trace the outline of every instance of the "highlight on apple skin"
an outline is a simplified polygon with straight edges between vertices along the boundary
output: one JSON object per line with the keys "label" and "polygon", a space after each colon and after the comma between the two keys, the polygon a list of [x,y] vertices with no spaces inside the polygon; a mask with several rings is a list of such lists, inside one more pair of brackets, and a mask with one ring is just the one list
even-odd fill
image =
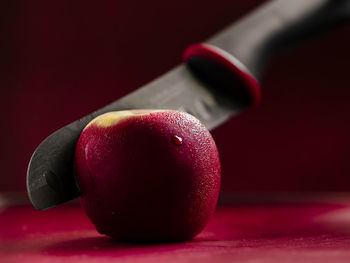
{"label": "highlight on apple skin", "polygon": [[170,110],[132,110],[107,113],[99,116],[90,122],[83,131],[77,143],[75,155],[76,178],[82,194],[80,198],[84,210],[99,232],[121,241],[179,241],[192,239],[203,229],[214,212],[219,194],[221,171],[218,151],[212,136],[200,121],[191,115],[183,112]]}

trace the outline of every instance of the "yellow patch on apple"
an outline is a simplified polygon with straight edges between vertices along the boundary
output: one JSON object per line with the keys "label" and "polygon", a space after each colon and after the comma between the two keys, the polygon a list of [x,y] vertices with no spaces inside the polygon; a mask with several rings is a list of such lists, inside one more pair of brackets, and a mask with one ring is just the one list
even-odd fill
{"label": "yellow patch on apple", "polygon": [[91,125],[95,125],[99,127],[109,127],[114,125],[126,118],[129,118],[135,116],[145,115],[150,114],[156,112],[162,112],[165,110],[149,110],[140,109],[136,110],[130,110],[118,111],[110,112],[100,115],[91,121],[85,128],[85,129]]}

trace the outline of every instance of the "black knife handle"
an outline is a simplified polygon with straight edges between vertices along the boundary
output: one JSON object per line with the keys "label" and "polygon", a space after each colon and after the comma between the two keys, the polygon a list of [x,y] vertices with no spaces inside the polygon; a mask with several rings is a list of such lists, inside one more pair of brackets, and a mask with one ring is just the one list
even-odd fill
{"label": "black knife handle", "polygon": [[350,0],[276,0],[269,1],[233,25],[222,31],[207,41],[207,43],[222,49],[226,51],[235,57],[248,68],[255,78],[259,78],[267,61],[274,55],[284,49],[318,33],[324,32],[346,19],[350,18]]}
{"label": "black knife handle", "polygon": [[207,86],[220,91],[224,96],[229,97],[237,104],[241,105],[242,110],[250,106],[258,104],[261,96],[261,91],[258,81],[264,68],[269,60],[278,52],[333,27],[350,18],[350,0],[273,0],[266,3],[237,22],[220,32],[203,44],[196,44],[189,47],[184,54],[184,60],[195,75],[204,82]]}

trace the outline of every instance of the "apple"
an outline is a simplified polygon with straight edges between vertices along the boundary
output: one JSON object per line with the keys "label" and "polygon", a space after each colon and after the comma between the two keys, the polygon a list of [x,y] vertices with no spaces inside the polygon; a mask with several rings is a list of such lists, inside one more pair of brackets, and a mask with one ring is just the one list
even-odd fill
{"label": "apple", "polygon": [[75,157],[76,178],[82,194],[80,198],[84,210],[99,232],[119,240],[128,241],[178,241],[191,239],[195,236],[204,228],[215,209],[219,192],[221,171],[218,151],[215,143],[210,133],[200,121],[191,115],[183,112],[170,110],[131,110],[125,111],[110,112],[99,116],[90,122],[82,132],[76,146]]}

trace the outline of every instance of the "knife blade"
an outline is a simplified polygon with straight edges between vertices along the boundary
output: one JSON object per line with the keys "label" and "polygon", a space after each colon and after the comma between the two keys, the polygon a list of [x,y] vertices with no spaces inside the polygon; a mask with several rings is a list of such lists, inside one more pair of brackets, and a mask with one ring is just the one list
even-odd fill
{"label": "knife blade", "polygon": [[186,65],[180,65],[154,81],[130,94],[58,130],[45,139],[38,147],[31,158],[28,170],[28,190],[31,201],[36,208],[41,209],[50,207],[72,199],[79,195],[79,190],[75,181],[73,162],[73,156],[76,143],[83,128],[95,117],[106,112],[118,110],[133,109],[144,109],[148,108],[157,109],[170,109],[186,111],[197,117],[210,129],[214,128],[225,121],[233,114],[237,114],[240,110],[235,104],[231,103],[223,96],[211,92],[191,73]]}
{"label": "knife blade", "polygon": [[75,179],[73,158],[76,143],[82,130],[95,117],[106,112],[119,110],[136,109],[171,109],[185,111],[193,115],[203,122],[208,129],[213,129],[252,105],[256,105],[259,99],[260,91],[257,80],[268,60],[278,51],[288,46],[293,42],[298,42],[315,32],[325,31],[337,22],[349,17],[350,11],[350,1],[311,0],[307,1],[301,0],[290,1],[286,0],[275,0],[269,2],[236,23],[230,26],[210,39],[203,45],[194,45],[188,48],[184,55],[186,63],[180,65],[150,83],[126,96],[58,130],[45,139],[36,149],[29,163],[27,174],[27,191],[32,204],[36,209],[46,209],[76,198],[80,195],[79,187]]}

